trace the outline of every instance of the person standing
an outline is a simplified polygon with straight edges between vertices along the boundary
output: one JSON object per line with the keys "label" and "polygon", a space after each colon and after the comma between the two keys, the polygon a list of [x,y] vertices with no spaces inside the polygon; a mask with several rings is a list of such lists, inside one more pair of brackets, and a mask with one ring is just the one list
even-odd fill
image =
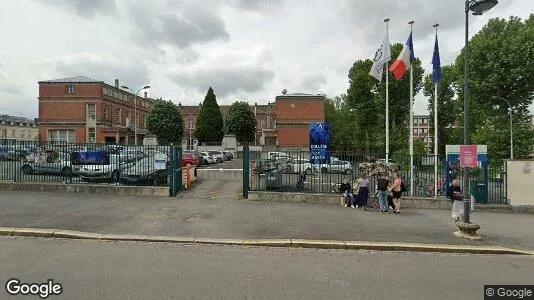
{"label": "person standing", "polygon": [[384,172],[380,174],[382,175],[378,178],[377,182],[377,186],[379,202],[381,213],[388,213],[388,200],[387,202],[388,189],[390,182],[388,178],[388,174]]}
{"label": "person standing", "polygon": [[363,173],[362,172],[358,180],[358,184],[359,188],[357,196],[356,207],[360,207],[363,209],[361,210],[366,210],[367,202],[368,204],[369,192],[368,186],[369,184],[369,180],[365,174]]}
{"label": "person standing", "polygon": [[452,182],[451,186],[448,188],[447,195],[452,202],[453,202],[451,214],[451,219],[455,222],[462,220],[464,212],[464,206],[462,194],[463,196],[463,194],[459,184],[459,180],[455,178]]}
{"label": "person standing", "polygon": [[392,187],[392,192],[394,208],[394,213],[399,214],[400,214],[400,199],[402,195],[402,180],[399,174],[395,172],[394,177],[394,181]]}

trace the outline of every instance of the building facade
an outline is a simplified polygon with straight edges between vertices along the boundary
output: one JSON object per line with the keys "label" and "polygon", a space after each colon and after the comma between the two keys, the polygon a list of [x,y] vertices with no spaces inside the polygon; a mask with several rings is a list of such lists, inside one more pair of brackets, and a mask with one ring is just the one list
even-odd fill
{"label": "building facade", "polygon": [[146,128],[146,119],[154,104],[154,100],[147,97],[147,92],[142,96],[137,96],[120,88],[119,80],[115,79],[115,86],[83,76],[43,81],[39,82],[39,141],[82,143],[101,143],[134,144],[135,120],[137,120],[137,127],[138,143],[141,144],[144,137],[148,132]]}
{"label": "building facade", "polygon": [[432,139],[433,135],[431,133],[431,127],[429,121],[429,115],[413,115],[413,135],[414,139],[418,139],[423,140],[425,144],[428,151],[430,151],[433,143]]}
{"label": "building facade", "polygon": [[327,99],[322,95],[318,95],[297,93],[295,94],[289,94],[281,95],[276,97],[276,142],[278,147],[297,148],[309,148],[309,127],[312,122],[324,122],[324,106]]}
{"label": "building facade", "polygon": [[[269,145],[276,146],[275,132],[276,117],[274,104],[270,103],[266,105],[258,105],[256,102],[251,108],[256,118],[256,135],[254,145]],[[201,103],[197,106],[184,106],[179,103],[184,124],[184,136],[183,138],[187,140],[190,146],[195,138],[194,134],[196,127],[197,118],[201,107]],[[230,106],[226,105],[219,105],[220,110],[224,120],[225,119]]]}
{"label": "building facade", "polygon": [[39,130],[37,126],[37,119],[32,120],[27,118],[11,116],[7,115],[0,115],[0,140],[27,141],[39,141]]}

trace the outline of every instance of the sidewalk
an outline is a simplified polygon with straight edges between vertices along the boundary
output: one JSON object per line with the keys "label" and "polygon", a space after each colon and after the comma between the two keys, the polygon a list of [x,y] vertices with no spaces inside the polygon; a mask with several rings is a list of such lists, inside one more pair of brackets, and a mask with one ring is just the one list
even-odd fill
{"label": "sidewalk", "polygon": [[501,246],[534,251],[534,236],[531,229],[534,219],[533,214],[511,214],[477,211],[473,211],[471,221],[481,226],[479,232],[483,237],[483,241],[472,241],[455,238],[453,233],[457,228],[449,220],[450,211],[444,210],[406,210],[400,215],[379,213],[375,210],[363,211],[337,206],[317,205],[302,203],[272,203],[238,200],[236,191],[219,183],[215,182],[192,193],[185,193],[179,198],[167,198],[131,197],[35,192],[10,192],[0,191],[0,226],[11,227],[55,228],[80,231],[116,234],[134,234],[235,239],[300,239],[414,243],[435,244]]}

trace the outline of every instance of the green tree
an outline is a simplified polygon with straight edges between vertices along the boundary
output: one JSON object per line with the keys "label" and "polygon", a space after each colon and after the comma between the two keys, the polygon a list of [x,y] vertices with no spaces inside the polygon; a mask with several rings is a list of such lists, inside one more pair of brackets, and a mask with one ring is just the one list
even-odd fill
{"label": "green tree", "polygon": [[157,99],[153,109],[147,116],[147,127],[149,132],[157,136],[159,143],[164,144],[174,143],[180,146],[183,135],[183,119],[179,107],[171,101],[166,101],[161,99]]}
{"label": "green tree", "polygon": [[229,108],[226,119],[224,123],[225,134],[232,134],[236,135],[237,141],[243,144],[254,142],[255,138],[256,120],[253,112],[249,104],[245,102],[235,101]]}
{"label": "green tree", "polygon": [[[508,106],[505,101],[493,97],[498,96],[509,101],[513,108],[513,115],[520,132],[522,121],[528,113],[528,107],[534,99],[534,16],[531,14],[528,19],[524,21],[517,17],[511,17],[507,20],[498,18],[492,19],[472,38],[469,44],[469,102],[470,106],[469,117],[472,143],[488,145],[489,156],[500,159],[508,157],[505,153],[509,153],[509,143],[505,143],[504,139],[495,139],[496,134],[505,133],[508,126],[506,120],[508,113]],[[525,139],[514,138],[514,152],[519,154],[529,152],[533,142],[527,129]],[[463,49],[455,62],[456,69],[463,70],[465,48]],[[463,101],[463,71],[459,73],[457,83],[459,96]]]}
{"label": "green tree", "polygon": [[357,128],[354,128],[358,131],[357,138],[357,148],[362,149],[362,145],[360,141],[364,141],[364,145],[365,153],[369,155],[372,150],[373,128],[377,127],[377,123],[379,112],[377,109],[376,90],[377,83],[376,79],[369,75],[373,62],[369,59],[364,60],[359,60],[355,62],[349,71],[349,87],[347,91],[347,110],[351,110],[355,118],[355,124]]}
{"label": "green tree", "polygon": [[357,133],[355,121],[349,106],[348,108],[345,94],[344,94],[333,99],[327,99],[325,106],[325,121],[332,125],[331,140],[331,149],[335,151],[358,151],[357,146]]}
{"label": "green tree", "polygon": [[[442,80],[439,82],[437,94],[438,102],[438,121],[437,125],[438,131],[438,155],[445,155],[445,145],[450,144],[462,144],[460,137],[455,132],[455,122],[462,113],[462,99],[455,98],[455,87],[454,85],[457,79],[457,73],[452,66],[444,66],[442,69]],[[428,104],[430,123],[431,129],[430,127],[431,135],[433,136],[435,126],[434,121],[434,115],[435,111],[434,106],[434,86],[431,73],[425,77],[424,84],[424,94],[428,99]]]}
{"label": "green tree", "polygon": [[216,100],[216,96],[212,88],[210,86],[200,109],[196,124],[195,136],[199,141],[201,143],[211,142],[216,143],[220,143],[223,138],[223,118]]}

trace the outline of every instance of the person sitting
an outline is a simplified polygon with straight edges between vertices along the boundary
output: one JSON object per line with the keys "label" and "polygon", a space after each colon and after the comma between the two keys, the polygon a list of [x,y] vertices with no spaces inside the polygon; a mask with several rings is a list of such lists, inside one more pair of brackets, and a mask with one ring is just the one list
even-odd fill
{"label": "person sitting", "polygon": [[352,193],[352,191],[351,184],[349,183],[347,178],[344,178],[340,186],[340,192],[343,193],[343,197],[344,201],[343,206],[346,207],[352,206],[350,207],[355,208],[354,197]]}

